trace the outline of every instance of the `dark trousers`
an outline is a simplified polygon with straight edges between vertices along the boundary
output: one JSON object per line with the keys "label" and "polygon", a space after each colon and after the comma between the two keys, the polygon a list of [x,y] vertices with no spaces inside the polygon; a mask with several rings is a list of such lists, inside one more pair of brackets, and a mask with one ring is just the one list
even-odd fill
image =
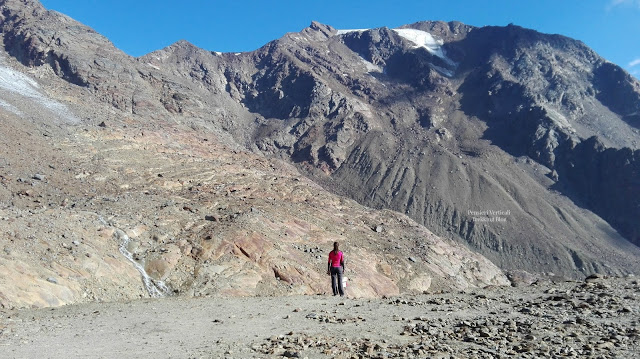
{"label": "dark trousers", "polygon": [[343,271],[343,267],[331,267],[330,271],[331,275],[333,294],[334,295],[340,294],[342,297],[344,294],[344,290],[342,285]]}

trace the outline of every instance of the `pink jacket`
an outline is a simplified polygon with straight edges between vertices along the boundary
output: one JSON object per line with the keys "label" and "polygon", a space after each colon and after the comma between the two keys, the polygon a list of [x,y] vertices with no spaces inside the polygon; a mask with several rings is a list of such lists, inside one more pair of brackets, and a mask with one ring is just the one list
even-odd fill
{"label": "pink jacket", "polygon": [[343,252],[339,251],[336,253],[332,250],[329,254],[329,258],[328,260],[332,267],[340,267],[343,259]]}

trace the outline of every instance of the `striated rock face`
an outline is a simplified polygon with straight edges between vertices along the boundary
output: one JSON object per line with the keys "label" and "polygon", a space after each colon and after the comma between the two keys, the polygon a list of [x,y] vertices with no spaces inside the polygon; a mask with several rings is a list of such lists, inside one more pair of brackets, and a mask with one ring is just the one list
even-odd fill
{"label": "striated rock face", "polygon": [[[2,153],[0,163],[0,305],[6,307],[44,307],[91,301],[127,300],[152,295],[177,295],[196,296],[320,294],[330,292],[329,277],[325,274],[327,257],[333,241],[340,241],[347,258],[348,293],[353,298],[440,291],[510,283],[500,269],[485,258],[453,242],[437,236],[405,215],[390,211],[377,211],[325,191],[285,162],[242,150],[224,128],[240,132],[249,112],[228,93],[226,77],[218,76],[217,57],[183,42],[136,61],[115,50],[104,53],[108,58],[120,60],[125,72],[139,73],[136,80],[114,87],[91,65],[86,67],[86,78],[97,83],[72,83],[49,62],[30,62],[12,52],[0,54],[0,93],[0,125]],[[2,41],[19,46],[7,38],[19,28],[38,38],[42,29],[76,27],[81,35],[91,32],[66,17],[40,9],[36,3],[2,2],[5,20]],[[106,95],[128,89],[138,81],[150,81],[139,91],[150,99],[146,105],[153,117],[135,107],[117,106]],[[200,70],[189,66],[162,73],[161,69],[177,55],[202,60]],[[85,47],[70,51],[69,61],[80,63],[95,55]],[[201,81],[207,85],[193,96],[190,86]],[[220,98],[198,97],[208,91],[220,91]],[[64,51],[55,45],[32,53]],[[21,45],[34,50],[38,41],[30,40]]]}
{"label": "striated rock face", "polygon": [[[252,53],[242,55],[244,71],[230,79],[236,89],[246,89],[236,98],[259,117],[253,142],[260,151],[291,160],[314,179],[339,193],[376,208],[389,208],[405,213],[442,236],[459,240],[506,269],[523,269],[533,272],[550,272],[577,277],[591,272],[624,273],[637,270],[638,243],[639,174],[634,157],[640,138],[636,117],[640,85],[624,71],[605,61],[581,43],[558,35],[547,35],[515,26],[475,28],[458,23],[422,22],[400,29],[378,29],[343,32],[316,23],[299,33],[289,34]],[[589,144],[594,135],[603,146],[595,148]],[[613,89],[611,77],[624,84]]]}
{"label": "striated rock face", "polygon": [[[0,203],[0,221],[2,228],[0,239],[0,304],[5,307],[21,306],[54,306],[89,301],[108,301],[144,297],[150,294],[199,296],[320,294],[330,292],[329,277],[325,274],[327,257],[333,241],[340,241],[347,259],[348,294],[354,297],[373,297],[411,292],[433,292],[509,283],[502,271],[486,259],[457,244],[436,236],[404,215],[388,211],[376,211],[329,193],[299,174],[295,168],[280,161],[226,147],[215,139],[179,125],[164,123],[162,129],[112,122],[107,127],[79,125],[63,129],[49,127],[47,136],[36,135],[28,147],[20,147],[21,138],[48,128],[40,124],[31,124],[3,111],[3,145],[13,149],[2,156],[8,163],[1,168],[2,188],[7,194]],[[156,289],[145,288],[139,272],[124,255],[125,251],[138,264]]]}
{"label": "striated rock face", "polygon": [[[502,270],[580,277],[590,273],[640,273],[638,166],[640,83],[578,42],[558,35],[547,35],[515,26],[474,28],[460,23],[422,22],[395,29],[341,31],[315,22],[298,33],[291,33],[252,52],[228,55],[206,51],[183,41],[136,59],[126,55],[94,31],[61,14],[46,10],[36,1],[0,0],[2,53],[2,69],[23,80],[19,91],[15,81],[1,84],[4,141],[13,154],[0,158],[0,202],[6,218],[15,218],[15,233],[38,238],[46,234],[22,213],[73,205],[57,215],[63,220],[81,210],[91,233],[106,233],[112,244],[85,258],[101,258],[107,251],[116,258],[108,266],[130,269],[126,277],[103,279],[104,299],[140,295],[140,274],[121,254],[123,233],[127,235],[126,251],[158,285],[166,284],[171,292],[189,295],[315,293],[326,291],[325,258],[332,240],[342,241],[349,258],[350,291],[359,297],[506,283]],[[82,289],[97,287],[90,272],[49,303],[61,304],[100,296]],[[42,305],[48,300],[29,299],[35,284],[5,302]],[[39,246],[23,259],[32,268],[41,268]],[[22,137],[45,133],[27,152]],[[22,242],[8,232],[1,239],[17,250]],[[52,277],[59,285],[67,282],[44,270],[37,281]],[[77,256],[64,267],[79,272]],[[40,173],[46,181],[30,179]]]}

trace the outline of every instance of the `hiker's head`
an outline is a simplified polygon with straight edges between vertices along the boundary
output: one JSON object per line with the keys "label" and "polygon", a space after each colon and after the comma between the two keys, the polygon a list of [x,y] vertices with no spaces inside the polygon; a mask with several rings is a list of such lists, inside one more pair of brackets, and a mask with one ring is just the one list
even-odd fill
{"label": "hiker's head", "polygon": [[339,244],[337,241],[333,243],[333,250],[337,252],[338,250],[339,252]]}

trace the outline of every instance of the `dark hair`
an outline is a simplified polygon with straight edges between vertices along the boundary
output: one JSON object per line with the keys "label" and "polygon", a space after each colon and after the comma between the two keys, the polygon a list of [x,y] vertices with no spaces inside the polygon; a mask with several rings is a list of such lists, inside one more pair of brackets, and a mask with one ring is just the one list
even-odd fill
{"label": "dark hair", "polygon": [[333,249],[334,247],[333,251],[337,253],[339,250],[339,244],[337,241],[333,243]]}

